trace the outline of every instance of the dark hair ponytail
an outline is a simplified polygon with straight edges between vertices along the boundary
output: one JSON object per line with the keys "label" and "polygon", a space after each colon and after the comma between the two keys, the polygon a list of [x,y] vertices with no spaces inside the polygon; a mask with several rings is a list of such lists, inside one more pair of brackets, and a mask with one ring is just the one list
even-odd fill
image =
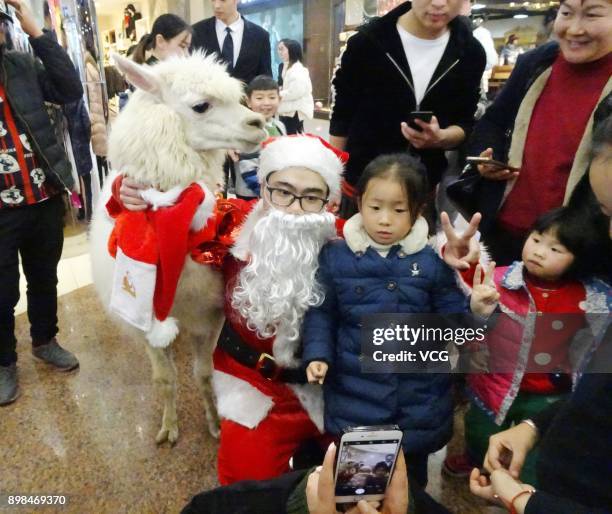
{"label": "dark hair ponytail", "polygon": [[184,31],[192,32],[191,26],[181,18],[173,14],[163,14],[157,18],[153,24],[151,32],[142,37],[133,53],[132,59],[139,64],[144,64],[146,52],[155,48],[156,35],[161,35],[165,40],[169,40],[175,37]]}
{"label": "dark hair ponytail", "polygon": [[139,64],[144,64],[145,60],[146,51],[151,49],[151,45],[152,35],[149,33],[141,37],[139,42],[131,52],[132,59]]}

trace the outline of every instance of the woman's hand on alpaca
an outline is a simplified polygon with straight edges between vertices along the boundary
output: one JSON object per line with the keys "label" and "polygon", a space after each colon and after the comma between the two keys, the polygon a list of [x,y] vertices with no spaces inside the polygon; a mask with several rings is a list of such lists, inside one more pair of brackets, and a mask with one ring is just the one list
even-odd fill
{"label": "woman's hand on alpaca", "polygon": [[442,212],[440,217],[442,228],[447,238],[447,242],[443,251],[443,258],[446,264],[455,269],[462,270],[469,269],[472,262],[478,262],[480,255],[480,247],[479,243],[474,236],[478,230],[479,224],[482,217],[480,213],[475,213],[472,217],[466,230],[460,236],[454,229],[446,212]]}
{"label": "woman's hand on alpaca", "polygon": [[476,266],[470,303],[471,311],[476,314],[487,319],[493,313],[498,303],[500,296],[495,284],[494,280],[495,262],[491,262],[486,270],[479,264]]}
{"label": "woman's hand on alpaca", "polygon": [[[490,180],[503,181],[513,179],[519,176],[519,172],[508,169],[501,169],[498,167],[482,164],[477,166],[478,171],[483,178]],[[493,152],[492,148],[488,148],[480,154],[480,156],[489,159],[493,159]]]}
{"label": "woman's hand on alpaca", "polygon": [[527,423],[520,423],[509,429],[498,433],[490,437],[488,450],[485,456],[484,463],[484,467],[490,472],[500,469],[507,469],[513,477],[518,478],[526,458],[529,452],[536,444],[538,435],[536,430]]}
{"label": "woman's hand on alpaca", "polygon": [[470,489],[473,494],[489,501],[495,502],[502,505],[507,508],[512,508],[512,499],[516,513],[523,514],[530,496],[526,494],[516,497],[523,491],[534,491],[534,487],[523,483],[511,476],[507,470],[501,469],[496,470],[488,477],[475,468],[470,475]]}
{"label": "woman's hand on alpaca", "polygon": [[135,180],[128,177],[124,177],[121,184],[120,190],[119,190],[121,202],[126,209],[132,211],[140,211],[148,209],[148,204],[143,200],[140,193],[147,188],[147,186]]}
{"label": "woman's hand on alpaca", "polygon": [[306,370],[307,378],[309,383],[316,383],[323,384],[326,374],[328,370],[328,366],[325,362],[319,361],[311,361]]}

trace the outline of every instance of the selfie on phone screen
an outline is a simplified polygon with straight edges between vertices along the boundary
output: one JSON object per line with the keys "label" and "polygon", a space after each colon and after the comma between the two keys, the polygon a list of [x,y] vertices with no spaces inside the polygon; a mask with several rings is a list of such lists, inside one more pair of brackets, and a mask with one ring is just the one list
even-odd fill
{"label": "selfie on phone screen", "polygon": [[364,441],[356,441],[344,442],[340,448],[337,468],[336,489],[336,496],[339,497],[383,495],[385,491],[393,471],[400,440],[366,440]]}

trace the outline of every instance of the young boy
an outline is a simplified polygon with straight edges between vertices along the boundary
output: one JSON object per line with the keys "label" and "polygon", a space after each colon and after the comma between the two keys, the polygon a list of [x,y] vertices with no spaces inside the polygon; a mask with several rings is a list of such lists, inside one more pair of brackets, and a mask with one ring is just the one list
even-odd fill
{"label": "young boy", "polygon": [[[278,83],[270,77],[265,75],[259,75],[250,82],[246,89],[248,107],[254,112],[262,114],[266,119],[265,129],[270,137],[286,135],[286,130],[282,122],[275,118],[280,101],[279,88]],[[238,198],[248,200],[259,197],[259,185],[257,174],[259,167],[259,151],[251,153],[235,154],[235,193]]]}

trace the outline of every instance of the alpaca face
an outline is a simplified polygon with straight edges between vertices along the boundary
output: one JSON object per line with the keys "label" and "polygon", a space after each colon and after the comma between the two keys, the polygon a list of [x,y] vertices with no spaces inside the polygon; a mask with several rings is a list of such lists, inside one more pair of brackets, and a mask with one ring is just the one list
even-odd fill
{"label": "alpaca face", "polygon": [[204,181],[212,190],[223,181],[223,163],[228,148],[251,153],[266,137],[263,118],[240,104],[243,94],[241,83],[228,75],[224,65],[218,63],[214,57],[195,52],[192,56],[170,58],[153,66],[141,66],[126,58],[115,57],[116,65],[138,89],[113,124],[109,140],[109,159],[114,169],[145,183],[154,184],[158,189],[165,190],[178,185],[186,185],[194,181]]}
{"label": "alpaca face", "polygon": [[198,151],[205,151],[219,149],[234,149],[244,152],[253,152],[267,135],[264,130],[265,118],[260,114],[254,113],[236,101],[228,101],[210,94],[189,94],[181,97],[175,96],[171,90],[168,95],[168,100],[171,106],[180,116],[185,138],[188,145]]}
{"label": "alpaca face", "polygon": [[263,128],[265,121],[262,116],[251,111],[240,103],[243,97],[242,86],[237,80],[230,77],[223,65],[217,62],[213,56],[205,56],[197,52],[190,56],[170,58],[152,67],[137,66],[134,62],[123,60],[116,62],[120,69],[126,73],[126,78],[140,89],[144,90],[155,98],[156,104],[166,106],[174,117],[178,116],[181,134],[168,134],[169,137],[181,137],[188,146],[199,152],[220,149],[234,149],[247,152],[253,151],[266,136]]}

